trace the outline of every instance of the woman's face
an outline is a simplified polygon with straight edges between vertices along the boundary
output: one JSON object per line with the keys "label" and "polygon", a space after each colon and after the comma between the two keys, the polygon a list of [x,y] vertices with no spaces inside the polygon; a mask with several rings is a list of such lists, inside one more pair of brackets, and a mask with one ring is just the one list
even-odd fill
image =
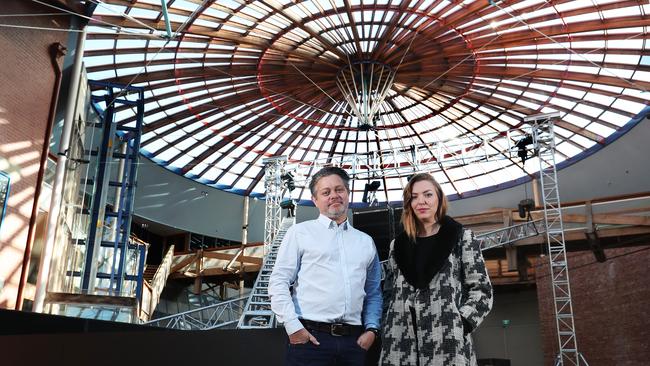
{"label": "woman's face", "polygon": [[436,219],[435,217],[439,204],[435,186],[430,182],[425,180],[423,181],[419,181],[413,184],[411,195],[411,207],[416,217],[420,222],[427,223],[435,223]]}

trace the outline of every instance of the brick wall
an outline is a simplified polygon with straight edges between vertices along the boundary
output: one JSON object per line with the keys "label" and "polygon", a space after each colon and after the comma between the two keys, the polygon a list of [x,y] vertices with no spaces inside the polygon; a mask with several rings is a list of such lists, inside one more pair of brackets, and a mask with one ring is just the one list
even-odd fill
{"label": "brick wall", "polygon": [[[569,271],[576,331],[579,350],[584,355],[590,366],[632,366],[648,364],[650,357],[650,286],[648,282],[650,275],[650,245],[626,248],[606,249],[608,260],[603,263],[596,262],[591,252],[573,252],[568,255]],[[546,258],[537,265],[537,283],[544,361],[544,365],[553,365],[559,348],[556,332],[550,279],[548,275],[548,262]]]}
{"label": "brick wall", "polygon": [[[62,32],[12,28],[3,27],[0,31],[0,81],[3,85],[0,89],[0,170],[9,173],[11,177],[11,191],[4,221],[0,230],[0,288],[0,308],[14,308],[24,252],[27,240],[29,224],[32,210],[49,109],[54,86],[55,76],[49,53],[50,45],[57,42],[67,45],[68,33]],[[2,17],[2,23],[44,27],[65,28],[69,23],[68,16],[47,16],[45,17]],[[20,14],[51,13],[57,11],[30,1],[12,0],[2,0],[0,14]]]}

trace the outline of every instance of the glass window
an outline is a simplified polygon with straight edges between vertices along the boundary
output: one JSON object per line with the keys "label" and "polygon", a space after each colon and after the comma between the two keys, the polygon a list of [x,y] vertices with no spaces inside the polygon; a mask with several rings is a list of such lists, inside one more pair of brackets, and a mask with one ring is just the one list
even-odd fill
{"label": "glass window", "polygon": [[0,170],[0,229],[3,221],[6,208],[6,205],[9,193],[9,189],[10,179],[8,175]]}

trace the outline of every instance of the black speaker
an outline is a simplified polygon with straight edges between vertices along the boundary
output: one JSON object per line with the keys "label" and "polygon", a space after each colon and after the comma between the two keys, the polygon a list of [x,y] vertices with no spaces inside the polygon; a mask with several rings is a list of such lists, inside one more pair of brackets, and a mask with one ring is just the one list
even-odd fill
{"label": "black speaker", "polygon": [[535,208],[535,204],[534,200],[530,199],[524,199],[519,202],[518,207],[519,218],[526,218],[528,213]]}
{"label": "black speaker", "polygon": [[389,205],[384,207],[374,207],[355,209],[353,211],[353,224],[355,228],[371,236],[375,243],[380,261],[386,260],[388,258],[390,243],[402,229],[400,221],[402,207],[394,208]]}

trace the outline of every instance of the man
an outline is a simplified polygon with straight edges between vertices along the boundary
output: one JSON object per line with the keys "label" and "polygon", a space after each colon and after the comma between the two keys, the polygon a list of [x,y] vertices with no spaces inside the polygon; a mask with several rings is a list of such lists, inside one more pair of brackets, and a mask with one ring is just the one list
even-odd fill
{"label": "man", "polygon": [[290,337],[287,352],[287,365],[363,365],[366,352],[377,338],[381,315],[382,303],[380,284],[380,266],[374,243],[371,237],[353,228],[347,220],[349,193],[349,175],[340,168],[328,167],[322,169],[313,176],[310,185],[312,200],[320,212],[318,219],[304,222],[293,226],[288,230],[280,247],[269,285],[272,309]]}

